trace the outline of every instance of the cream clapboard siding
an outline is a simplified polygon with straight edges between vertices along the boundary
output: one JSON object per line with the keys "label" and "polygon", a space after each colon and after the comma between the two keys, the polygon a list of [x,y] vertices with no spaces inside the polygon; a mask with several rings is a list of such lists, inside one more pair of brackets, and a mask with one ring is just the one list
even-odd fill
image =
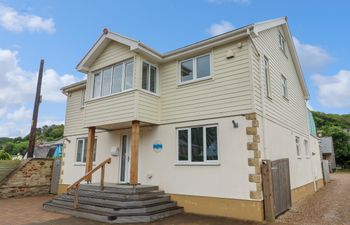
{"label": "cream clapboard siding", "polygon": [[88,131],[82,127],[84,127],[83,122],[84,124],[84,108],[81,107],[81,100],[82,90],[80,89],[69,93],[67,97],[66,114],[65,120],[64,135],[65,136],[73,135],[78,134],[82,134],[87,132]]}
{"label": "cream clapboard siding", "polygon": [[[287,50],[286,55],[282,52],[279,46],[279,31],[283,34],[281,29],[278,27],[261,32],[258,37],[254,38],[253,40],[261,55],[261,61],[260,62],[259,57],[252,53],[252,64],[254,91],[254,99],[256,108],[259,113],[262,113],[261,91],[261,83],[260,79],[262,78],[263,92],[265,103],[266,117],[274,122],[287,127],[303,135],[308,135],[306,108],[305,102],[301,85],[288,49]],[[265,55],[269,60],[271,83],[272,100],[266,97],[266,81],[263,75],[260,71],[259,64],[262,60]],[[281,94],[281,77],[282,73],[287,78],[288,92],[288,101]],[[261,68],[263,69],[263,64],[261,64]]]}
{"label": "cream clapboard siding", "polygon": [[[242,40],[243,48],[237,48],[237,42],[214,48],[211,54],[212,60],[212,71],[213,75],[212,79],[200,81],[182,85],[178,85],[178,62],[174,61],[160,66],[161,106],[161,123],[168,123],[192,120],[196,120],[240,114],[252,111],[251,96],[248,49],[248,43]],[[227,50],[232,49],[235,53],[235,57],[231,59],[226,59]]]}
{"label": "cream clapboard siding", "polygon": [[84,127],[100,126],[125,122],[135,120],[136,118],[136,90],[131,90],[133,91],[129,91],[101,98],[92,100],[86,102],[84,120]]}
{"label": "cream clapboard siding", "polygon": [[157,96],[153,94],[145,92],[140,90],[138,93],[137,112],[137,116],[138,120],[149,123],[155,124],[159,124],[160,122],[160,96]]}

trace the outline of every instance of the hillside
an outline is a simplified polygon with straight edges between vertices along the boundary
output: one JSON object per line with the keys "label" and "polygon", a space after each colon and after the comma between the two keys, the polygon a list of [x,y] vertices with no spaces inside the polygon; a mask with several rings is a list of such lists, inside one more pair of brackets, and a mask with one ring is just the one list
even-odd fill
{"label": "hillside", "polygon": [[[0,151],[3,151],[11,155],[15,155],[19,154],[23,155],[26,153],[28,145],[29,139],[29,134],[23,138],[21,137],[12,138],[4,137],[0,137]],[[63,133],[64,125],[52,125],[48,126],[46,125],[40,128],[37,128],[36,137],[36,143],[40,143],[45,142],[58,140],[62,138],[63,137]]]}
{"label": "hillside", "polygon": [[350,114],[339,115],[337,114],[328,114],[320,112],[313,112],[313,116],[316,124],[317,130],[323,136],[332,136],[334,144],[336,159],[337,164],[349,168],[350,166],[350,133],[345,132],[345,129],[350,129]]}

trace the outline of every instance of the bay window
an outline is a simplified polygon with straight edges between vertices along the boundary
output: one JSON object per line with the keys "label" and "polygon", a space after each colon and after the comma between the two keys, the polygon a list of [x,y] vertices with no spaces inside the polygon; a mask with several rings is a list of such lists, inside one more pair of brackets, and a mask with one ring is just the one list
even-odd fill
{"label": "bay window", "polygon": [[93,77],[92,94],[92,98],[100,97],[105,96],[112,94],[117,93],[133,88],[133,60],[129,60],[101,70],[94,73]]}
{"label": "bay window", "polygon": [[203,126],[186,128],[182,128],[177,130],[178,162],[183,163],[203,163],[218,162],[218,146],[217,127],[218,126],[214,125]]}

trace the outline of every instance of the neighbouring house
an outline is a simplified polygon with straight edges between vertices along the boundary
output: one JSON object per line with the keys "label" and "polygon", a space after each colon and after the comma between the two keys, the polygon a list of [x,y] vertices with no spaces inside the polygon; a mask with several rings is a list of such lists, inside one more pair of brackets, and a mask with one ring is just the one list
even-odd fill
{"label": "neighbouring house", "polygon": [[[63,139],[62,139],[55,141],[45,142],[38,144],[36,144],[34,149],[33,158],[60,158],[62,155]],[[24,157],[26,160],[27,156],[27,152],[26,155]]]}
{"label": "neighbouring house", "polygon": [[[139,41],[106,30],[77,65],[77,70],[86,74],[87,79],[63,88],[63,92],[67,97],[67,103],[60,187],[61,192],[101,162],[111,157],[111,164],[105,167],[105,181],[113,184],[156,185],[172,197],[186,212],[259,221],[264,220],[264,196],[261,172],[262,160],[276,161],[287,158],[287,186],[290,192],[281,193],[293,203],[323,186],[319,145],[312,116],[306,105],[309,95],[293,41],[287,22],[287,17],[252,24],[166,53],[160,53]],[[92,179],[93,183],[101,181],[98,172]]]}
{"label": "neighbouring house", "polygon": [[322,155],[323,159],[328,161],[329,169],[330,172],[335,172],[336,170],[336,164],[334,148],[333,142],[333,138],[331,137],[321,137],[320,140],[320,148]]}

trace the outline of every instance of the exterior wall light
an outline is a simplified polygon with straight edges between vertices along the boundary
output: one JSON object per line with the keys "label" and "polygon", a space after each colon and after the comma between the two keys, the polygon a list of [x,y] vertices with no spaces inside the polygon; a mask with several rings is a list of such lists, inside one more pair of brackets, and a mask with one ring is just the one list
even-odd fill
{"label": "exterior wall light", "polygon": [[238,128],[239,127],[237,122],[234,120],[232,120],[232,123],[234,128]]}

